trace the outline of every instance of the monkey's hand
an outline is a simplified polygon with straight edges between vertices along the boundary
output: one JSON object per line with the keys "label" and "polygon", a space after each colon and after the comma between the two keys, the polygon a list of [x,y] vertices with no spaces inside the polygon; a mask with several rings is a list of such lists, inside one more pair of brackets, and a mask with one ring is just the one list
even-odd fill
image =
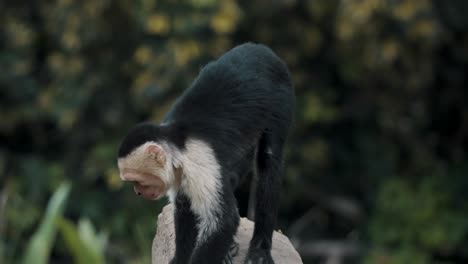
{"label": "monkey's hand", "polygon": [[233,260],[235,256],[237,256],[239,250],[239,246],[237,242],[234,241],[231,246],[229,252],[226,256],[223,261],[223,264],[233,264],[234,262]]}
{"label": "monkey's hand", "polygon": [[178,263],[175,256],[170,260],[169,264],[177,264]]}
{"label": "monkey's hand", "polygon": [[271,256],[271,254],[269,250],[254,249],[250,249],[248,253],[247,257],[245,261],[245,264],[274,264],[274,262]]}

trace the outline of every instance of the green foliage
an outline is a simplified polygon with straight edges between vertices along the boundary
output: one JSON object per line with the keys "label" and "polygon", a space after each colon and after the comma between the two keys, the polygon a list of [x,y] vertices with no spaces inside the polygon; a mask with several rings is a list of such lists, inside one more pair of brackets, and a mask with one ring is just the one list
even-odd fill
{"label": "green foliage", "polygon": [[49,256],[54,243],[57,230],[57,224],[65,208],[65,204],[70,191],[70,184],[66,183],[60,186],[52,197],[46,209],[44,217],[35,233],[34,233],[29,242],[24,255],[22,263],[26,264],[29,263],[45,264],[49,262]]}
{"label": "green foliage", "polygon": [[87,219],[81,219],[76,227],[71,221],[62,218],[59,223],[60,229],[68,249],[69,249],[74,258],[76,264],[81,264],[92,263],[99,264],[107,263],[105,261],[104,253],[107,242],[107,233],[101,233],[97,234],[91,222]]}
{"label": "green foliage", "polygon": [[378,206],[370,224],[370,234],[375,247],[371,252],[369,263],[380,263],[375,261],[380,258],[388,258],[389,263],[407,263],[413,258],[412,263],[436,263],[430,260],[433,253],[460,247],[463,242],[468,231],[468,223],[463,219],[468,219],[468,212],[457,207],[457,201],[453,199],[457,194],[446,191],[455,189],[446,187],[453,185],[440,175],[435,176],[428,177],[416,184],[400,179],[391,179],[383,183],[376,202]]}
{"label": "green foliage", "polygon": [[87,219],[81,219],[76,226],[70,221],[62,217],[71,186],[68,182],[60,185],[52,197],[49,202],[43,218],[37,230],[32,236],[24,253],[22,263],[49,263],[50,254],[54,246],[57,231],[60,230],[66,243],[68,249],[75,259],[74,263],[82,264],[89,263],[101,264],[106,263],[104,253],[107,242],[107,233],[101,233],[97,234],[91,222]]}
{"label": "green foliage", "polygon": [[370,252],[365,262],[369,264],[404,264],[408,263],[421,264],[428,264],[430,259],[428,255],[424,252],[417,248],[413,248],[410,244],[405,246],[391,252],[380,249],[375,249]]}

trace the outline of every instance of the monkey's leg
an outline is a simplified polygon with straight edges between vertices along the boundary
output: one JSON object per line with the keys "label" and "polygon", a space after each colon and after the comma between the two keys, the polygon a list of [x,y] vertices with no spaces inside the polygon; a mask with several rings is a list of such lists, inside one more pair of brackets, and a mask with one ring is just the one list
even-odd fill
{"label": "monkey's leg", "polygon": [[285,136],[281,134],[276,134],[280,129],[278,130],[271,130],[264,132],[260,140],[257,157],[258,174],[257,181],[255,212],[255,226],[253,235],[246,260],[247,264],[267,264],[274,263],[271,256],[272,236],[276,221],[279,199],[281,180],[283,172],[283,148]]}
{"label": "monkey's leg", "polygon": [[190,208],[190,202],[188,198],[182,194],[178,194],[175,203],[175,209],[174,214],[176,247],[175,254],[174,258],[169,262],[172,264],[184,264],[191,263],[190,259],[195,246],[197,235],[196,222],[196,218]]}

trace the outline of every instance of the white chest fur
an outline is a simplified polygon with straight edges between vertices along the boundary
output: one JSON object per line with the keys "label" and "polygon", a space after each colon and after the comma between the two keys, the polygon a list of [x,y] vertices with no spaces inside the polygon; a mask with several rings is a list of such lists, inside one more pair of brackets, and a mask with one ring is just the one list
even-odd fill
{"label": "white chest fur", "polygon": [[[212,148],[206,143],[200,140],[188,140],[186,144],[185,150],[174,156],[175,162],[179,164],[182,168],[183,174],[180,189],[191,201],[191,209],[198,218],[198,229],[199,227],[198,242],[208,236],[218,228],[217,216],[220,212],[221,208],[220,204],[221,178],[221,172],[220,167]],[[174,201],[175,192],[170,190],[169,195],[172,202]]]}

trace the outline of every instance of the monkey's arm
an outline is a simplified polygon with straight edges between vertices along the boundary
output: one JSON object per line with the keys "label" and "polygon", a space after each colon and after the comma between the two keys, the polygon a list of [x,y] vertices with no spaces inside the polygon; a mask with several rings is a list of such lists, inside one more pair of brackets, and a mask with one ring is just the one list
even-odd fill
{"label": "monkey's arm", "polygon": [[210,264],[231,263],[231,251],[233,246],[235,233],[239,224],[239,217],[234,196],[232,193],[226,194],[223,200],[223,207],[218,214],[212,214],[216,217],[212,219],[205,219],[213,223],[217,223],[216,229],[206,232],[201,231],[196,249],[193,253],[192,258],[192,264]]}
{"label": "monkey's arm", "polygon": [[170,263],[173,264],[184,264],[191,263],[190,260],[193,250],[195,246],[197,235],[196,222],[196,218],[190,208],[190,202],[188,198],[182,194],[178,194],[175,203],[175,210],[174,215],[176,239],[176,251],[174,257]]}

